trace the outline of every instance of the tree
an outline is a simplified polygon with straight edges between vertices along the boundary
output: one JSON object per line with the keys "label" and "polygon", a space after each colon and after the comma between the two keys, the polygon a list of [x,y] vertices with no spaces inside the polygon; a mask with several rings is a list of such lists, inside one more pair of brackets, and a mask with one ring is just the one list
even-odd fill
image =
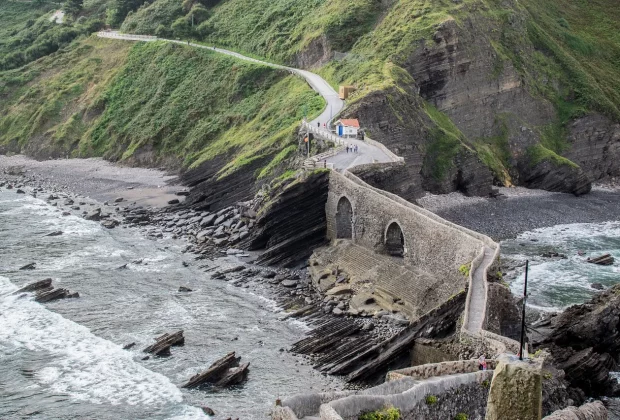
{"label": "tree", "polygon": [[186,39],[190,37],[192,33],[192,29],[190,25],[185,17],[181,17],[176,20],[172,25],[173,34],[175,38]]}
{"label": "tree", "polygon": [[112,26],[119,26],[125,19],[129,12],[137,10],[146,0],[111,0],[108,4],[108,8],[106,12],[107,16],[106,23]]}
{"label": "tree", "polygon": [[69,15],[76,16],[82,11],[83,7],[83,0],[66,0],[66,1],[63,6],[63,9],[65,13]]}

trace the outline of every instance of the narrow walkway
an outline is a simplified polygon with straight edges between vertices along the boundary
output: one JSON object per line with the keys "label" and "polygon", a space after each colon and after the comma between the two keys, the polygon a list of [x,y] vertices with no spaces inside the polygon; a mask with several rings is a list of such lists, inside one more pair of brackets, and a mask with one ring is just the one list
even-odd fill
{"label": "narrow walkway", "polygon": [[485,251],[484,258],[477,268],[472,277],[473,280],[470,295],[468,322],[466,329],[472,333],[476,334],[484,327],[484,316],[486,308],[486,290],[485,286],[486,282],[485,275],[485,269],[492,264],[495,250],[485,245]]}

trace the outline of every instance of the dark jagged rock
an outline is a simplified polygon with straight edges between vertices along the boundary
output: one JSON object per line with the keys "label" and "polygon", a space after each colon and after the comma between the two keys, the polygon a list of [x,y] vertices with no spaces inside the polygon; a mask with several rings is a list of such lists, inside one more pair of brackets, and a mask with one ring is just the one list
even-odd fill
{"label": "dark jagged rock", "polygon": [[175,205],[180,203],[181,202],[177,199],[172,199],[167,202],[168,205]]}
{"label": "dark jagged rock", "polygon": [[178,290],[180,292],[192,292],[192,289],[184,286],[180,286]]}
{"label": "dark jagged rock", "polygon": [[311,254],[313,249],[326,243],[326,227],[325,204],[327,200],[329,176],[327,171],[311,173],[305,180],[281,187],[274,195],[269,204],[268,208],[262,210],[249,237],[241,243],[239,247],[251,250],[264,250],[258,259],[259,263],[268,265],[293,266],[299,262],[307,259]]}
{"label": "dark jagged rock", "polygon": [[211,408],[204,406],[200,408],[202,409],[202,411],[209,416],[215,416],[215,413]]}
{"label": "dark jagged rock", "polygon": [[557,367],[565,371],[567,379],[573,388],[580,388],[587,396],[618,395],[620,391],[617,381],[609,377],[609,372],[618,370],[617,362],[620,358],[620,285],[616,285],[608,290],[597,295],[585,304],[572,306],[559,315],[551,316],[533,325],[532,343],[537,348],[545,348],[553,355]]}
{"label": "dark jagged rock", "polygon": [[137,344],[134,342],[127,344],[124,346],[123,345],[123,350],[128,350],[134,347]]}
{"label": "dark jagged rock", "polygon": [[194,376],[186,383],[181,388],[194,388],[199,387],[204,384],[214,384],[221,380],[228,372],[232,368],[238,367],[240,358],[235,357],[235,352],[231,352],[222,358],[213,363],[207,370]]}
{"label": "dark jagged rock", "polygon": [[37,291],[43,289],[48,289],[51,287],[52,283],[52,279],[50,278],[46,278],[46,279],[34,282],[27,285],[21,288],[14,292],[14,294],[17,294],[27,292]]}
{"label": "dark jagged rock", "polygon": [[104,227],[108,229],[112,229],[119,225],[120,223],[118,220],[110,219],[104,221],[102,221],[101,224]]}
{"label": "dark jagged rock", "polygon": [[241,384],[247,377],[250,363],[248,362],[243,364],[236,368],[229,369],[227,373],[220,379],[215,383],[215,386],[226,387]]}
{"label": "dark jagged rock", "polygon": [[34,262],[27,264],[19,268],[19,270],[34,270],[36,267],[36,263]]}
{"label": "dark jagged rock", "polygon": [[614,261],[615,261],[613,257],[609,254],[606,254],[601,256],[593,258],[589,258],[588,257],[587,262],[598,265],[602,265],[606,266],[609,265],[613,265]]}
{"label": "dark jagged rock", "polygon": [[44,303],[60,299],[64,299],[68,297],[70,293],[67,289],[61,288],[54,289],[49,290],[42,290],[38,292],[35,297],[35,301],[40,303]]}
{"label": "dark jagged rock", "polygon": [[16,192],[18,194],[26,194],[24,193],[26,192],[21,189],[17,189]]}
{"label": "dark jagged rock", "polygon": [[522,174],[522,181],[526,187],[536,189],[542,189],[554,192],[563,192],[572,193],[578,196],[586,194],[590,192],[592,187],[591,180],[580,168],[571,166],[567,164],[556,164],[549,161],[543,161],[533,166],[529,160],[524,160],[519,167]]}
{"label": "dark jagged rock", "polygon": [[62,235],[64,233],[61,231],[56,231],[49,233],[43,236],[48,237],[53,237]]}
{"label": "dark jagged rock", "polygon": [[102,219],[101,208],[98,208],[88,213],[84,216],[84,219],[92,221],[99,221]]}
{"label": "dark jagged rock", "polygon": [[379,164],[366,164],[356,166],[350,169],[350,172],[357,176],[365,182],[372,186],[392,193],[403,197],[407,197],[410,201],[415,203],[415,197],[422,195],[421,189],[421,185],[415,185],[414,183],[406,182],[408,175],[408,169],[404,163],[393,163],[391,164],[381,163]]}
{"label": "dark jagged rock", "polygon": [[220,178],[220,170],[229,163],[227,155],[221,155],[183,174],[181,182],[191,188],[190,194],[182,206],[204,211],[217,211],[233,205],[238,202],[246,201],[252,198],[257,191],[259,186],[256,180],[258,168],[264,168],[273,158],[274,154],[268,154],[263,157],[259,158],[244,166],[244,170],[236,171],[230,175]]}
{"label": "dark jagged rock", "polygon": [[156,343],[148,347],[143,350],[144,352],[153,354],[159,356],[165,356],[170,355],[170,348],[173,346],[179,346],[184,345],[185,340],[182,329],[178,332],[170,334],[167,333],[157,338],[156,339]]}

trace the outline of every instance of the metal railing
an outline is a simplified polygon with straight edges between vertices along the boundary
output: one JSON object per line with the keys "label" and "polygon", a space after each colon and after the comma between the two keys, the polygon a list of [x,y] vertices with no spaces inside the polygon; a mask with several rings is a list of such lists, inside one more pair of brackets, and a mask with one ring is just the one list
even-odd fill
{"label": "metal railing", "polygon": [[143,40],[156,40],[159,38],[155,36],[142,35],[132,34],[122,34],[118,32],[114,31],[101,31],[97,34],[101,37],[112,38],[130,39]]}
{"label": "metal railing", "polygon": [[302,127],[307,130],[320,137],[324,140],[330,141],[337,145],[342,146],[345,144],[344,139],[325,129],[320,128],[311,124],[305,120],[302,123]]}

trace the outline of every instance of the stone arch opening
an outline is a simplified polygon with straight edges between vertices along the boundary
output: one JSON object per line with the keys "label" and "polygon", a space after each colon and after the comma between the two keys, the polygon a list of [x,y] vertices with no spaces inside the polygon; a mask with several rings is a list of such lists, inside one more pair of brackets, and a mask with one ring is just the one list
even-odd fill
{"label": "stone arch opening", "polygon": [[404,235],[402,230],[400,226],[397,222],[393,222],[387,227],[386,233],[385,244],[387,253],[392,256],[403,258],[405,253],[405,246]]}
{"label": "stone arch opening", "polygon": [[337,239],[352,239],[353,233],[353,209],[351,203],[347,197],[344,196],[339,199],[337,206],[336,221],[336,235]]}

